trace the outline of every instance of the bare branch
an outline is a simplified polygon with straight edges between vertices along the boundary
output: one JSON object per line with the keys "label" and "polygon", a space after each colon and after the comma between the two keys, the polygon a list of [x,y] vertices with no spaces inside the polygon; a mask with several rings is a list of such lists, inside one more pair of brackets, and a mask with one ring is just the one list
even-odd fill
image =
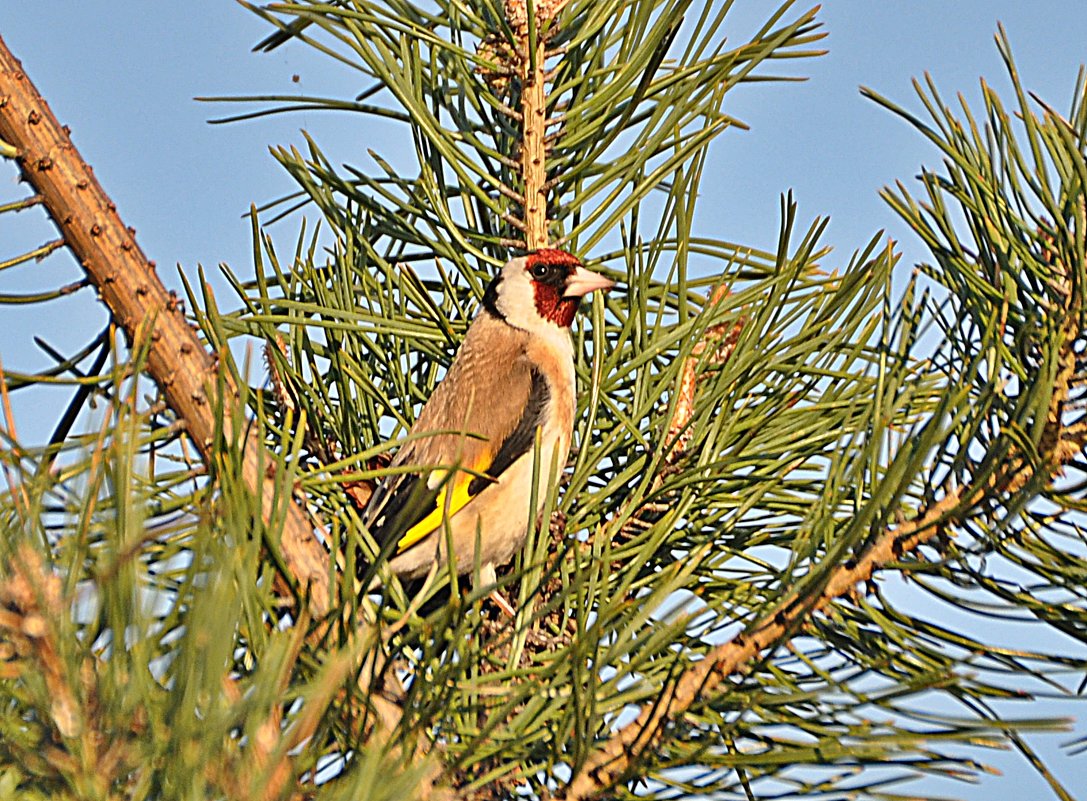
{"label": "bare branch", "polygon": [[523,221],[527,249],[536,249],[548,246],[549,240],[547,213],[548,191],[546,161],[547,97],[545,89],[547,81],[545,62],[548,56],[546,31],[551,22],[569,0],[538,0],[533,5],[533,18],[530,22],[527,0],[506,0],[504,8],[507,20],[516,38],[516,71],[521,83],[521,106],[519,112],[522,129],[520,156],[520,167],[524,186]]}
{"label": "bare branch", "polygon": [[[219,370],[182,314],[178,299],[167,291],[135,240],[135,231],[124,226],[114,205],[72,143],[67,128],[62,127],[17,61],[0,38],[0,138],[14,145],[25,177],[39,195],[64,238],[116,320],[133,340],[139,326],[150,324],[148,369],[205,460],[209,460],[216,430],[216,407],[225,406],[224,420],[231,421],[230,407],[237,402],[238,392],[226,376],[226,397],[218,397]],[[330,608],[329,558],[304,510],[288,498],[280,546],[288,568],[305,595],[315,616],[323,616]],[[261,496],[263,517],[268,520],[281,502],[257,441],[250,436],[245,443],[243,471],[246,483]]]}

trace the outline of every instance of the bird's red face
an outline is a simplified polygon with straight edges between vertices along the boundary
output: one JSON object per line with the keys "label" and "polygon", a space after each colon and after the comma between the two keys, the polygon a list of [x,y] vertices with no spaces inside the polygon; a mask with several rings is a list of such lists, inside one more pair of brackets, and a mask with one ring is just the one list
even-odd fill
{"label": "bird's red face", "polygon": [[576,257],[564,251],[556,249],[539,249],[526,256],[524,269],[531,281],[536,312],[541,318],[561,327],[568,327],[572,324],[581,297],[591,291],[609,289],[614,284],[610,280],[584,268]]}
{"label": "bird's red face", "polygon": [[482,300],[484,309],[515,328],[549,335],[557,329],[569,328],[576,313],[579,299],[590,291],[610,289],[614,284],[611,280],[582,266],[577,258],[567,252],[556,249],[541,249],[510,260],[488,286]]}

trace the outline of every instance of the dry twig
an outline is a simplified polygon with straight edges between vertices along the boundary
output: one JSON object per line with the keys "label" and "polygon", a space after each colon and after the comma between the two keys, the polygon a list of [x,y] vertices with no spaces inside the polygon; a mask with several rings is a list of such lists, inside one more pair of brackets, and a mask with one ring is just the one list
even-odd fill
{"label": "dry twig", "polygon": [[[694,411],[698,378],[699,361],[710,346],[714,348],[709,362],[718,366],[728,360],[735,348],[746,320],[741,318],[733,323],[719,323],[707,329],[684,363],[677,389],[677,399],[664,442],[669,451],[664,460],[670,465],[674,464],[684,453],[692,435],[690,424]],[[712,292],[705,307],[707,311],[718,305],[731,291],[723,283]]]}

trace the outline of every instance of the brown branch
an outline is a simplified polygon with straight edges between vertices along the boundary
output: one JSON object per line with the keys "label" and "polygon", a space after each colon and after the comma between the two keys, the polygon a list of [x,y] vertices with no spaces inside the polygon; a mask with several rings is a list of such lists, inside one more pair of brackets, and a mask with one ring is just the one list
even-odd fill
{"label": "brown branch", "polygon": [[[220,375],[215,359],[203,347],[197,335],[185,319],[176,296],[166,290],[134,240],[134,230],[125,228],[113,205],[79,155],[67,134],[0,38],[0,137],[16,147],[23,173],[43,199],[44,205],[113,315],[131,339],[149,337],[148,369],[206,462],[212,458],[216,428],[216,410],[221,404],[224,424],[228,426],[239,393],[226,374]],[[320,620],[331,608],[329,556],[316,537],[306,513],[293,499],[279,497],[257,438],[248,436],[244,444],[243,478],[261,496],[263,517],[267,520],[286,502],[280,547],[288,570],[308,599],[308,613]],[[379,720],[373,739],[386,741],[400,723],[401,707],[383,697],[369,698]],[[443,798],[443,791],[434,787],[435,770],[429,769],[418,778],[420,798]],[[372,664],[359,680],[367,687],[375,669]],[[408,754],[416,765],[425,755],[421,748]],[[397,745],[389,750],[395,760],[402,750]],[[217,397],[217,386],[226,386],[225,397]],[[277,774],[274,779],[281,784],[285,776]]]}
{"label": "brown branch", "polygon": [[998,471],[975,485],[951,489],[918,516],[884,532],[859,555],[832,570],[821,591],[809,596],[795,596],[781,605],[777,612],[712,650],[704,658],[664,687],[655,702],[646,706],[635,720],[618,730],[588,758],[559,797],[567,801],[578,801],[600,797],[616,784],[631,775],[643,756],[658,745],[667,724],[685,714],[700,698],[710,697],[729,677],[743,675],[794,632],[806,618],[840,599],[854,596],[859,586],[869,581],[879,569],[936,538],[995,492],[1006,497],[1022,490],[1038,476],[1050,480],[1083,451],[1086,438],[1082,423],[1063,425],[1064,406],[1075,380],[1075,343],[1079,333],[1081,302],[1069,281],[1060,285],[1065,294],[1064,323],[1060,330],[1059,366],[1047,418],[1039,444],[1040,459],[1036,462],[1013,450]]}
{"label": "brown branch", "polygon": [[549,238],[547,214],[548,196],[546,161],[547,98],[545,88],[547,81],[545,62],[548,55],[546,29],[569,0],[538,0],[534,3],[535,39],[534,47],[530,38],[528,9],[526,0],[505,0],[505,15],[515,37],[516,48],[516,73],[521,81],[520,114],[522,133],[520,155],[520,166],[524,187],[523,221],[526,247],[531,250],[548,246]]}
{"label": "brown branch", "polygon": [[[227,378],[225,397],[217,397],[218,369],[185,319],[175,294],[167,291],[135,241],[135,230],[125,227],[114,206],[72,143],[67,128],[62,127],[17,61],[0,38],[0,138],[15,146],[24,176],[41,197],[46,209],[116,320],[132,339],[142,321],[153,321],[147,368],[204,458],[211,460],[216,428],[216,408],[224,405],[223,420],[232,420],[231,406],[237,402],[237,391]],[[280,546],[288,569],[308,598],[313,615],[321,617],[330,609],[329,560],[304,510],[288,499]],[[279,502],[258,442],[252,436],[245,441],[243,475],[247,484],[261,496],[263,517],[268,520]]]}
{"label": "brown branch", "polygon": [[[523,30],[517,30],[523,46],[518,48],[520,55],[522,138],[520,155],[524,192],[523,218],[527,249],[533,250],[548,246],[547,208],[545,148],[544,143],[546,112],[545,82],[543,73],[544,49],[542,42],[537,38],[534,56],[535,65],[529,57],[529,41],[526,21]],[[518,3],[507,3],[508,16],[510,7]]]}

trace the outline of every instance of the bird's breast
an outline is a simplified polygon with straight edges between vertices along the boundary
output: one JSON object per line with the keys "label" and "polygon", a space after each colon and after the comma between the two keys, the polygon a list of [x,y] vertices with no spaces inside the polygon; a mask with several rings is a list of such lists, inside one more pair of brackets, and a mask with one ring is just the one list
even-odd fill
{"label": "bird's breast", "polygon": [[568,331],[556,329],[552,336],[536,337],[526,345],[526,357],[547,381],[550,394],[550,405],[548,420],[553,423],[557,430],[567,432],[565,438],[568,443],[572,429],[576,405],[576,389],[572,342]]}

